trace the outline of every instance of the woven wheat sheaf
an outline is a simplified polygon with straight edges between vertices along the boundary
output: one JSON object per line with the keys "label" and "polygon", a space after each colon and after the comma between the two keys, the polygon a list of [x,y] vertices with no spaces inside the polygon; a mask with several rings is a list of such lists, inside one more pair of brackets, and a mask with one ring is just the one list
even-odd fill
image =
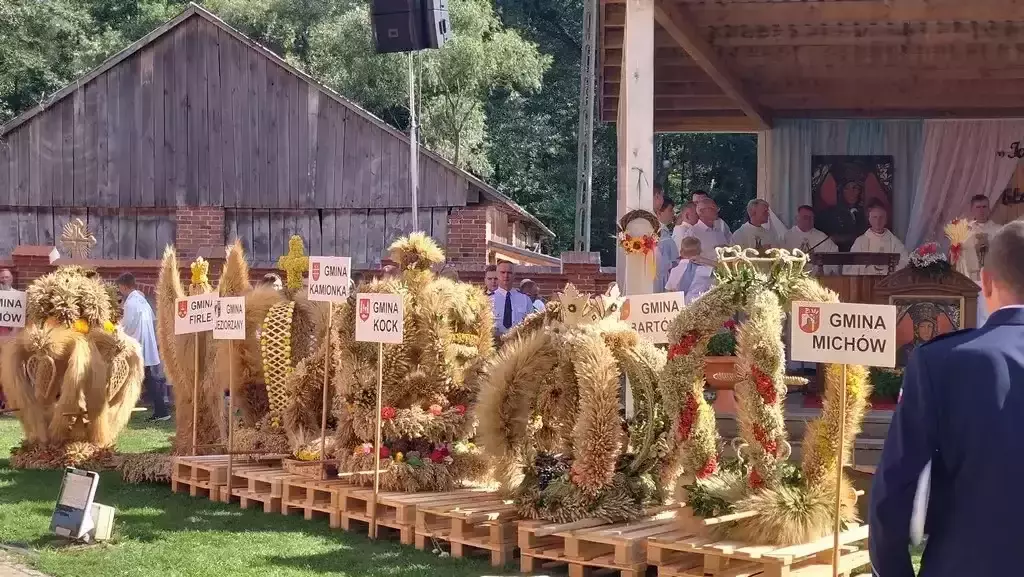
{"label": "woven wheat sheaf", "polygon": [[286,391],[286,380],[293,370],[291,350],[291,332],[295,303],[291,301],[275,304],[265,317],[260,338],[266,389],[271,413],[279,415],[284,411],[287,402]]}

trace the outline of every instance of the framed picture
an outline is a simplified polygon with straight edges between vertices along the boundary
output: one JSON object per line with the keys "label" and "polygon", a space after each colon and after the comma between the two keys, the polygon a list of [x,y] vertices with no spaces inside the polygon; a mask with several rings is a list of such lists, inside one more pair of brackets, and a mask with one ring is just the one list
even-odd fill
{"label": "framed picture", "polygon": [[919,345],[930,340],[939,335],[962,329],[965,300],[963,296],[895,295],[890,297],[890,304],[897,308],[896,341],[897,345],[896,358],[896,367],[904,367],[912,351]]}
{"label": "framed picture", "polygon": [[868,229],[867,207],[874,202],[883,205],[889,213],[890,226],[892,221],[892,195],[894,162],[892,156],[875,156],[817,155],[812,157],[812,207],[815,213],[815,227],[829,235],[843,253],[849,251],[855,239]]}

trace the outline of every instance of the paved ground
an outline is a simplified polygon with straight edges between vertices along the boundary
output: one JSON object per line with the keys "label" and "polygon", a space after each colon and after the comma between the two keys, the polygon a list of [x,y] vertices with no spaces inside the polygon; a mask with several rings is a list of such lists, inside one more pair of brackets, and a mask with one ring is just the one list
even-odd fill
{"label": "paved ground", "polygon": [[31,569],[18,562],[12,555],[0,549],[0,577],[47,577],[42,573]]}

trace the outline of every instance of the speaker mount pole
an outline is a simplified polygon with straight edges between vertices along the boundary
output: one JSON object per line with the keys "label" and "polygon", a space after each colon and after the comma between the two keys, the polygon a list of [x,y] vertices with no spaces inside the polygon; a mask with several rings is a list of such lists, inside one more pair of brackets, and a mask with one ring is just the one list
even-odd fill
{"label": "speaker mount pole", "polygon": [[416,109],[415,68],[415,53],[411,51],[408,54],[408,84],[410,119],[410,175],[412,223],[413,231],[418,230],[418,133]]}

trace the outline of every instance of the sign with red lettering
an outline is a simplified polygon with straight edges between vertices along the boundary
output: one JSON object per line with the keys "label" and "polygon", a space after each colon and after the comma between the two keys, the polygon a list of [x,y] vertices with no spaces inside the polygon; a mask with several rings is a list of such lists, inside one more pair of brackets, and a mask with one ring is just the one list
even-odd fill
{"label": "sign with red lettering", "polygon": [[791,314],[791,359],[795,361],[843,364],[855,364],[880,367],[894,367],[896,358],[896,307],[889,305],[879,305],[852,303],[824,303],[794,302]]}
{"label": "sign with red lettering", "polygon": [[362,293],[357,295],[358,307],[358,313],[355,328],[355,341],[360,342],[371,342],[391,344],[402,344],[404,336],[404,302],[401,295],[377,293]]}

